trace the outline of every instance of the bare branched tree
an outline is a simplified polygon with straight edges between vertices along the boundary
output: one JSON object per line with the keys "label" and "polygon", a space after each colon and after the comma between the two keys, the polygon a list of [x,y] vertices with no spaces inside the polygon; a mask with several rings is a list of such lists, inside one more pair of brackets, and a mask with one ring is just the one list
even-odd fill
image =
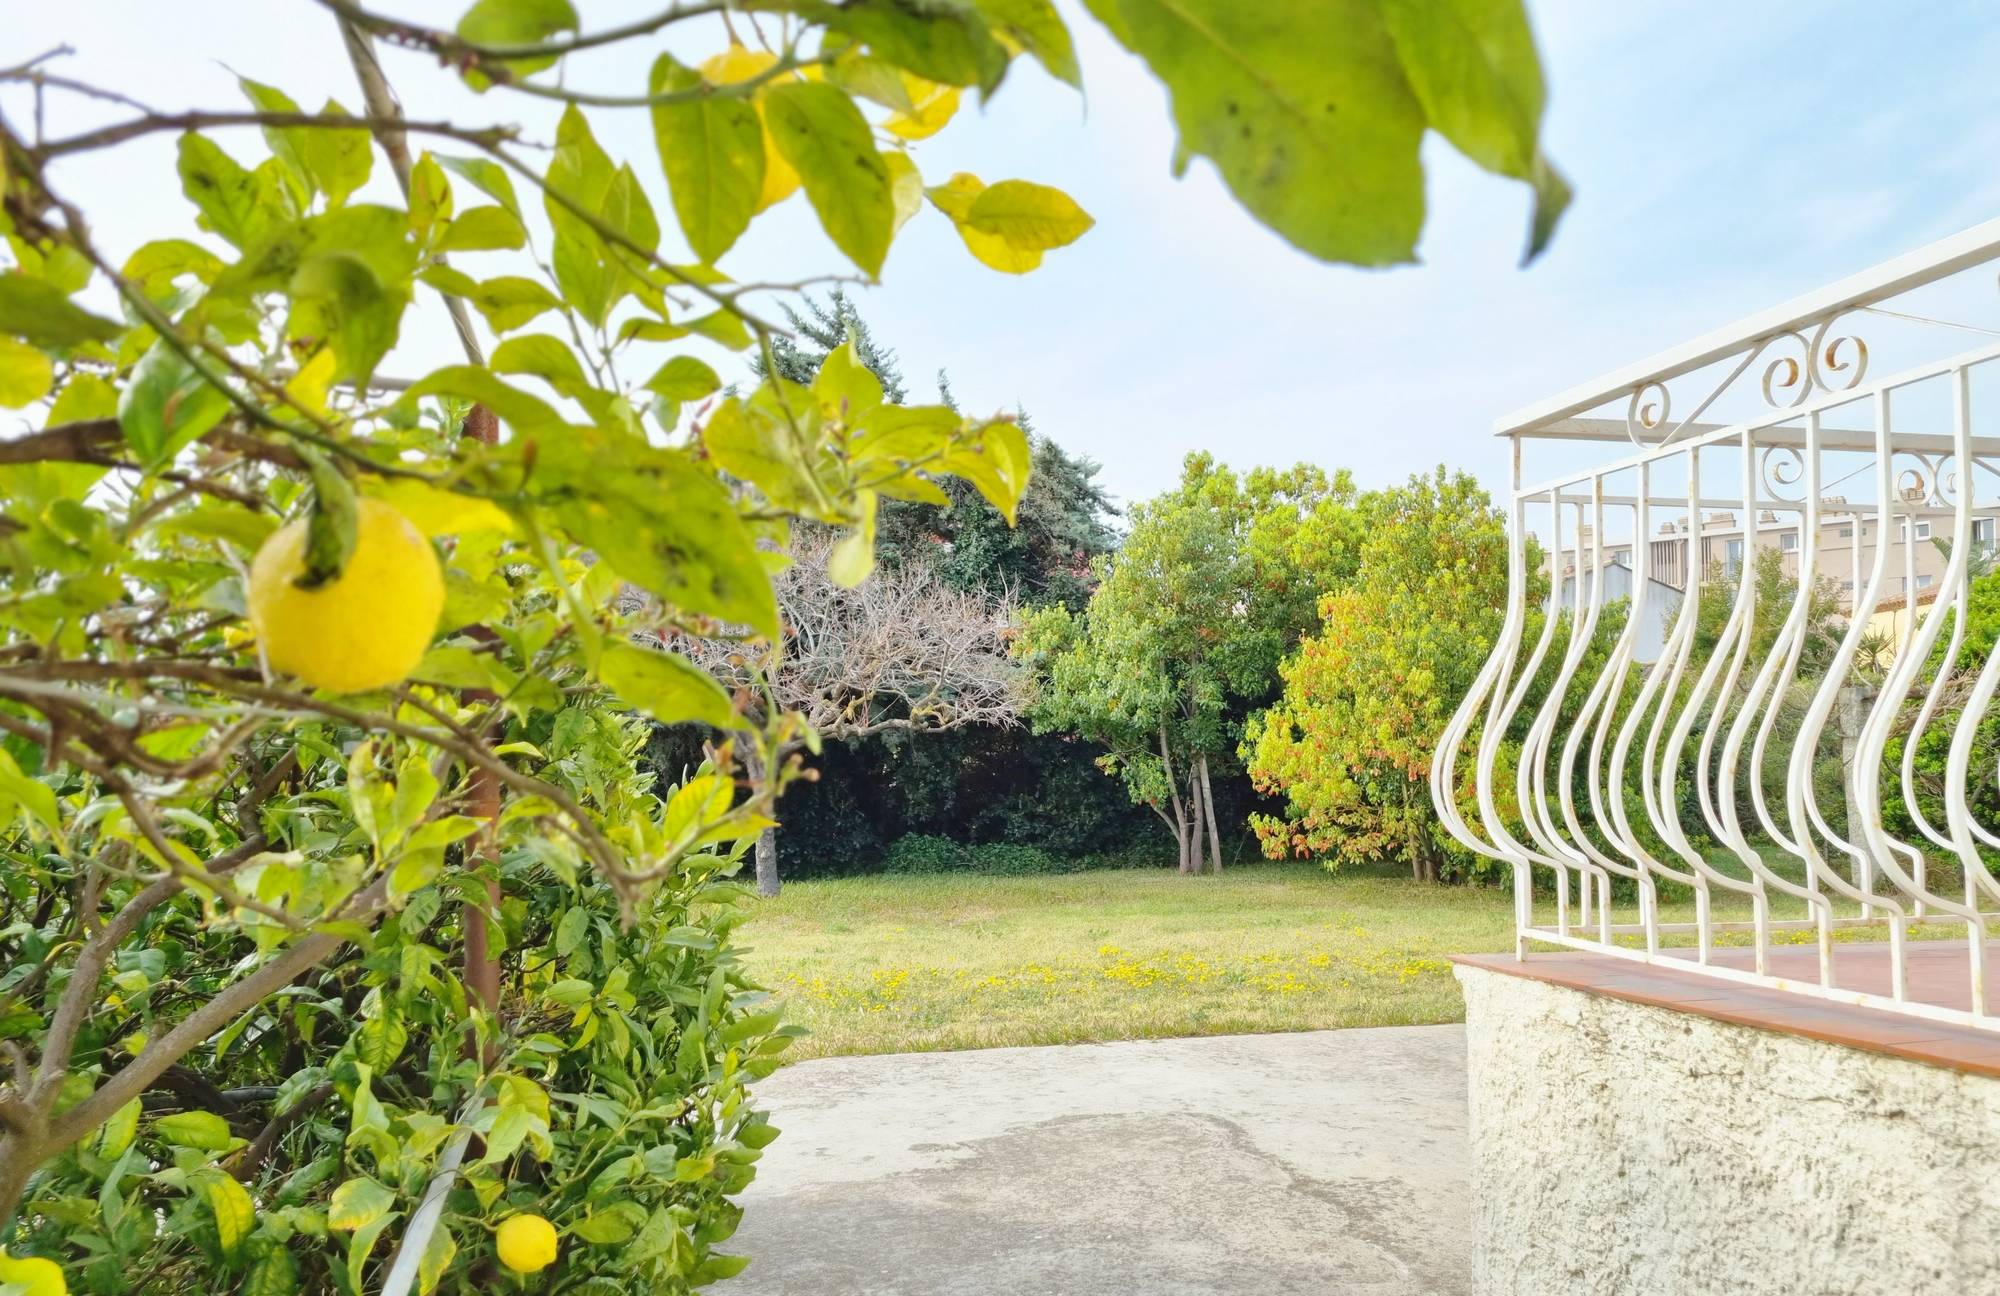
{"label": "bare branched tree", "polygon": [[[1016,619],[1011,601],[950,589],[919,564],[879,570],[853,589],[837,585],[827,574],[832,541],[821,535],[805,535],[791,545],[792,564],[773,579],[787,633],[773,660],[748,656],[729,641],[683,638],[671,644],[725,684],[753,698],[751,709],[799,712],[823,739],[844,741],[890,730],[941,731],[976,725],[1013,726],[1021,713],[1023,677],[1006,646]],[[779,888],[775,830],[765,832],[756,845],[756,870],[761,893],[774,896]]]}

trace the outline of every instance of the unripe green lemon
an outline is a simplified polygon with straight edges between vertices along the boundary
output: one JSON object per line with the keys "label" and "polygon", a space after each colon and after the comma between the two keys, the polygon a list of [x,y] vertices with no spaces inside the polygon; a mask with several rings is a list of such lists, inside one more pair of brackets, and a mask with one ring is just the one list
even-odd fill
{"label": "unripe green lemon", "polygon": [[250,619],[270,667],[318,688],[342,694],[389,687],[407,677],[423,656],[434,635],[444,602],[444,579],[430,542],[398,510],[381,501],[362,497],[358,502],[355,549],[336,578],[308,590],[293,583],[304,570],[308,523],[300,518],[277,530],[262,544],[252,564],[246,600]]}
{"label": "unripe green lemon", "polygon": [[538,1272],[554,1262],[558,1252],[558,1238],[555,1229],[545,1218],[534,1214],[517,1214],[505,1220],[497,1230],[496,1243],[499,1259],[509,1269],[517,1273],[526,1274]]}

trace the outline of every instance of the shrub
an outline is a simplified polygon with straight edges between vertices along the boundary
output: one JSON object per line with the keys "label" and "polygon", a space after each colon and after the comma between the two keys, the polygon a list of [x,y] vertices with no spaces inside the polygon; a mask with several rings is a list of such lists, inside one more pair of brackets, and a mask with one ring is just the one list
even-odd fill
{"label": "shrub", "polygon": [[902,874],[941,874],[967,871],[969,860],[967,848],[947,838],[913,832],[900,838],[890,848],[885,863],[886,872]]}
{"label": "shrub", "polygon": [[1004,842],[974,844],[967,852],[971,870],[980,873],[1004,876],[1016,876],[1059,873],[1075,871],[1078,865],[1073,861],[1060,858],[1038,847]]}

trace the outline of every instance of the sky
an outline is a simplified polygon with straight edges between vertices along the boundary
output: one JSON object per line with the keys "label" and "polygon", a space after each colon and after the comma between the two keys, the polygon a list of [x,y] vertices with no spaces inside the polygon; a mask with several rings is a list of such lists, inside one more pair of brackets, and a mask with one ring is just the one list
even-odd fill
{"label": "sky", "polygon": [[[1762,4],[1529,0],[1550,90],[1543,142],[1578,194],[1548,253],[1519,268],[1530,198],[1524,186],[1486,175],[1434,136],[1424,146],[1429,212],[1416,266],[1373,272],[1317,263],[1253,220],[1199,159],[1181,181],[1169,174],[1174,138],[1164,90],[1072,0],[1060,0],[1077,36],[1086,86],[1081,96],[1023,59],[984,109],[971,104],[915,157],[930,182],[970,169],[989,181],[1017,177],[1064,187],[1098,220],[1091,233],[1026,277],[1002,276],[972,261],[941,214],[925,211],[901,233],[878,286],[856,290],[877,339],[895,349],[915,399],[928,399],[939,368],[969,411],[1025,409],[1039,430],[1102,464],[1101,480],[1123,501],[1170,487],[1187,452],[1209,450],[1236,467],[1307,460],[1381,486],[1445,463],[1502,486],[1506,459],[1492,420],[1526,403],[2000,213],[2000,25],[1980,2]],[[239,106],[231,70],[279,85],[303,103],[359,100],[326,13],[305,0],[98,0],[79,6],[35,5],[9,5],[7,63],[63,42],[77,47],[55,70],[117,88],[162,108]],[[170,136],[59,169],[54,180],[92,214],[100,240],[121,253],[179,220]],[[554,135],[545,105],[499,92],[476,98],[418,55],[389,50],[384,62],[413,117],[444,113],[464,123],[518,122],[532,139]],[[722,265],[749,279],[786,280],[843,269],[801,196],[764,215]],[[607,149],[633,162],[664,215],[669,209],[643,111],[593,115]],[[439,311],[415,312],[386,371],[413,374],[457,358]],[[579,60],[572,85],[636,91],[653,49]],[[122,116],[104,104],[50,99],[47,129],[59,135]],[[449,25],[462,5],[373,0],[384,12]],[[726,39],[706,19],[674,39],[676,53],[699,58]],[[587,28],[629,16],[634,4],[579,0]],[[240,158],[262,156],[253,133],[220,135]],[[19,91],[0,92],[0,109],[23,125],[28,104]]]}

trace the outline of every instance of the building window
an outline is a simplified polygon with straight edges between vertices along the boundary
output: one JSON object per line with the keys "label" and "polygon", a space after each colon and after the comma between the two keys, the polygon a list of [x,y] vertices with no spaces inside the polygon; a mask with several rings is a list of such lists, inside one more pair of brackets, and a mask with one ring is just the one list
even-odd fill
{"label": "building window", "polygon": [[1919,589],[1928,588],[1933,584],[1933,576],[1930,574],[1920,574],[1917,579],[1917,584]]}
{"label": "building window", "polygon": [[1840,582],[1840,587],[1843,592],[1851,593],[1854,589],[1854,582],[1851,580],[1844,580]]}
{"label": "building window", "polygon": [[1725,543],[1725,566],[1727,570],[1734,571],[1742,565],[1744,550],[1744,541],[1740,539],[1731,539]]}
{"label": "building window", "polygon": [[2000,523],[2000,519],[1989,517],[1973,519],[1971,533],[1973,542],[1976,547],[1990,548],[1994,546],[1996,537],[1996,523]]}
{"label": "building window", "polygon": [[[1921,521],[1916,523],[1915,535],[1918,540],[1926,540],[1931,538],[1932,532],[1932,523],[1928,521]],[[1906,519],[1901,525],[1899,532],[1900,538],[1903,543],[1908,543],[1911,535],[1911,523]]]}
{"label": "building window", "polygon": [[1840,527],[1837,533],[1838,539],[1848,540],[1852,540],[1854,536],[1854,529],[1852,525]]}
{"label": "building window", "polygon": [[1800,542],[1798,532],[1784,532],[1779,536],[1779,547],[1782,552],[1792,553],[1798,551]]}

